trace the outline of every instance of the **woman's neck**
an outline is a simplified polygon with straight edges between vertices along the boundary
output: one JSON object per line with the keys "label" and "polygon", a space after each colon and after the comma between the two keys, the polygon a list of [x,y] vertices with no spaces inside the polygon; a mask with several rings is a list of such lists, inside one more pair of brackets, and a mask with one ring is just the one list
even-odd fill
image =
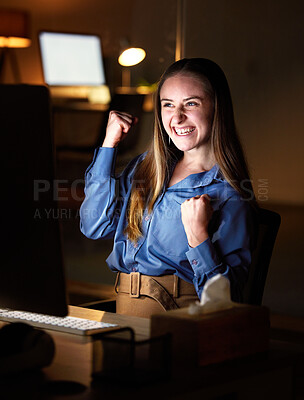
{"label": "woman's neck", "polygon": [[185,154],[179,161],[176,165],[173,171],[168,187],[170,187],[177,183],[181,181],[190,175],[210,170],[215,164],[215,160],[213,158],[203,159],[202,161],[201,157],[197,159],[193,157],[189,157]]}
{"label": "woman's neck", "polygon": [[185,170],[192,171],[194,171],[190,173],[195,173],[207,171],[211,169],[215,164],[216,162],[214,157],[212,153],[208,151],[205,155],[200,152],[193,153],[191,152],[184,152],[184,154],[179,163]]}

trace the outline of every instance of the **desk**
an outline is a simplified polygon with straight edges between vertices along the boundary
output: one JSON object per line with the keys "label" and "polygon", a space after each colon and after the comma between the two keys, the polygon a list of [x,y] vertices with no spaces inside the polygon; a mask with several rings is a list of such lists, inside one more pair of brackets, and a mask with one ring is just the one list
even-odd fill
{"label": "desk", "polygon": [[[190,370],[186,368],[181,370],[172,377],[162,381],[149,382],[143,385],[131,381],[126,382],[110,380],[91,385],[92,355],[92,344],[91,339],[50,331],[56,343],[56,355],[52,365],[43,370],[43,376],[38,377],[36,382],[18,378],[14,385],[11,380],[9,385],[18,391],[18,385],[25,389],[31,395],[30,399],[72,399],[76,400],[95,399],[154,399],[168,399],[183,400],[200,399],[259,400],[281,399],[285,400],[293,398],[293,388],[294,368],[298,358],[298,352],[281,343],[272,343],[270,351],[266,354]],[[149,337],[149,320],[134,317],[130,317],[75,307],[70,307],[70,315],[117,323],[123,326],[130,326],[135,330],[137,339],[144,339]],[[56,392],[51,384],[59,380],[64,380],[77,382],[81,384],[79,392],[63,396]],[[12,397],[2,397],[6,400]]]}
{"label": "desk", "polygon": [[[58,332],[48,331],[54,339],[56,347],[56,352],[54,360],[51,366],[44,369],[47,379],[56,380],[62,379],[76,381],[86,386],[90,386],[93,358],[92,343],[91,338],[83,337]],[[132,317],[109,313],[101,311],[71,306],[69,306],[69,315],[76,317],[85,318],[93,320],[115,323],[121,326],[127,326],[133,328],[135,332],[137,340],[148,339],[150,330],[150,320],[142,318]]]}

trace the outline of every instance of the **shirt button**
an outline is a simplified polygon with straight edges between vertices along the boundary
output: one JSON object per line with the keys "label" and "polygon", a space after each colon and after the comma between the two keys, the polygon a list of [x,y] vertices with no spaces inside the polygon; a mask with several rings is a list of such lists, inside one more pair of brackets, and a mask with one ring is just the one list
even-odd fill
{"label": "shirt button", "polygon": [[198,263],[199,262],[195,259],[192,260],[192,265],[195,265],[195,267]]}
{"label": "shirt button", "polygon": [[134,265],[132,268],[132,272],[136,272],[137,270],[137,269]]}
{"label": "shirt button", "polygon": [[150,220],[150,216],[148,215],[146,216],[145,217],[145,221],[149,221]]}

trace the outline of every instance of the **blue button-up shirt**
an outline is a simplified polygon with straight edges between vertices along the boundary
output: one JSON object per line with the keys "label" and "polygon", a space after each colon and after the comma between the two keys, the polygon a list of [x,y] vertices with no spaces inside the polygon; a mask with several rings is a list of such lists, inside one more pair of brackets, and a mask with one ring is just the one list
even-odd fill
{"label": "blue button-up shirt", "polygon": [[[144,212],[142,227],[143,234],[135,245],[124,234],[128,202],[131,192],[132,180],[136,166],[146,155],[141,155],[132,161],[118,178],[114,175],[116,150],[109,148],[100,148],[96,150],[92,164],[87,169],[85,179],[85,198],[80,209],[80,229],[88,238],[97,239],[102,238],[106,239],[114,237],[114,249],[107,259],[107,263],[110,269],[127,273],[134,272],[155,276],[174,274],[188,282],[193,283],[199,297],[207,280],[218,273],[230,278],[232,299],[241,302],[243,288],[246,281],[251,260],[251,252],[254,235],[254,213],[248,201],[242,200],[237,192],[226,182],[216,164],[210,171],[190,175],[181,181],[170,187],[165,187],[155,204],[152,213]],[[214,212],[209,225],[209,238],[195,248],[189,246],[181,218],[181,204],[187,199],[205,193],[209,194]]]}

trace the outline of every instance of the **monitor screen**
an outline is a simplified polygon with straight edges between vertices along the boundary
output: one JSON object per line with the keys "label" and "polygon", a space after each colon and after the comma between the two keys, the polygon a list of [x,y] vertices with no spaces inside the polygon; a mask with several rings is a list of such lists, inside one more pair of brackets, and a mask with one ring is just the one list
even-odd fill
{"label": "monitor screen", "polygon": [[41,54],[43,72],[45,83],[51,86],[97,86],[106,84],[103,62],[101,43],[100,38],[96,35],[69,33],[47,32],[39,32],[39,42]]}

